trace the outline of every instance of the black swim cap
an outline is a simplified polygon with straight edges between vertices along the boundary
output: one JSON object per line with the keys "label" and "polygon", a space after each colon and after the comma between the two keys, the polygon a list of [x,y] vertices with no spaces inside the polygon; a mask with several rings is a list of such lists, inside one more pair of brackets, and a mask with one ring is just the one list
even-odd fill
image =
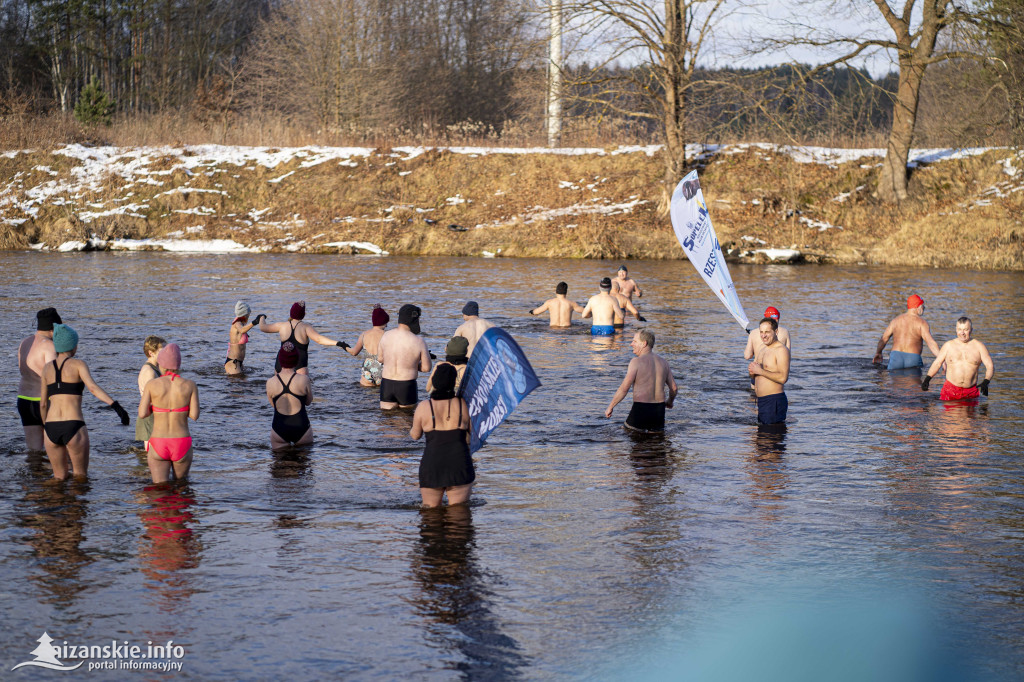
{"label": "black swim cap", "polygon": [[53,331],[53,325],[62,323],[62,320],[55,308],[50,307],[41,310],[37,312],[37,331]]}
{"label": "black swim cap", "polygon": [[600,282],[600,289],[609,289],[610,291],[612,285],[610,277],[604,277]]}
{"label": "black swim cap", "polygon": [[405,304],[400,308],[398,316],[399,318],[399,323],[408,326],[411,331],[415,334],[420,334],[420,328],[419,320],[421,313],[421,309],[415,305],[409,304]]}
{"label": "black swim cap", "polygon": [[431,381],[434,390],[431,393],[431,399],[440,400],[450,399],[455,397],[455,386],[457,375],[457,370],[453,365],[446,363],[441,363],[436,368]]}

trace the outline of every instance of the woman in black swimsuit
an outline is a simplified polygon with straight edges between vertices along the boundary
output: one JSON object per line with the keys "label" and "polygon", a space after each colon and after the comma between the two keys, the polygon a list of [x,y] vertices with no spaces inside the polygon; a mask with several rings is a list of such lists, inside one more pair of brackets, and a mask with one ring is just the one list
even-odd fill
{"label": "woman in black swimsuit", "polygon": [[97,398],[112,407],[121,419],[123,425],[129,425],[129,416],[122,406],[95,383],[85,362],[73,358],[76,353],[79,335],[70,327],[62,324],[54,324],[53,340],[57,358],[43,368],[40,408],[44,431],[44,444],[55,478],[62,480],[73,470],[75,477],[86,478],[89,460],[89,435],[84,421],[81,407],[83,390],[87,388]]}
{"label": "woman in black swimsuit", "polygon": [[267,381],[267,398],[275,408],[270,441],[273,450],[286,448],[292,445],[300,446],[313,444],[313,434],[305,407],[312,402],[313,398],[311,382],[308,377],[295,371],[300,356],[294,345],[286,341],[278,352],[279,373]]}
{"label": "woman in black swimsuit", "polygon": [[[332,340],[320,334],[308,323],[302,321],[305,315],[305,304],[303,300],[292,304],[288,322],[267,324],[265,320],[259,322],[259,329],[266,333],[278,333],[282,344],[289,342],[293,344],[298,354],[298,362],[294,370],[303,375],[308,374],[308,346],[311,339],[321,345],[348,348],[344,342]],[[275,371],[280,371],[281,366],[278,362],[275,366]]]}
{"label": "woman in black swimsuit", "polygon": [[449,505],[468,502],[475,476],[475,472],[469,450],[470,419],[467,405],[462,398],[455,395],[456,368],[449,364],[440,364],[432,377],[434,389],[428,400],[420,402],[414,414],[410,435],[414,440],[425,434],[426,443],[419,469],[419,482],[423,507],[439,507],[446,492]]}

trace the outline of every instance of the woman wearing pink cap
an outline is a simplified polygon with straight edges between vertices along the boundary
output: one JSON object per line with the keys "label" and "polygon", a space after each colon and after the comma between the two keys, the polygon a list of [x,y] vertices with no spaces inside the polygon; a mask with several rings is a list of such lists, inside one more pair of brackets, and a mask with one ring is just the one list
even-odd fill
{"label": "woman wearing pink cap", "polygon": [[[259,322],[259,329],[266,333],[278,333],[282,344],[290,342],[294,345],[299,355],[298,363],[295,369],[299,374],[308,374],[308,347],[310,339],[324,346],[337,346],[345,349],[346,345],[342,342],[332,340],[318,333],[309,323],[302,321],[305,315],[305,301],[294,302],[291,307],[288,322],[268,324],[264,319]],[[275,371],[280,371],[281,367],[279,362],[275,364]]]}
{"label": "woman wearing pink cap", "polygon": [[197,420],[200,412],[198,389],[194,382],[183,378],[177,373],[181,364],[181,355],[179,345],[172,343],[163,347],[157,355],[157,364],[161,376],[148,382],[145,386],[138,413],[140,419],[146,417],[152,412],[154,416],[152,434],[149,440],[147,460],[154,484],[169,481],[173,470],[175,480],[187,477],[193,458],[192,440],[188,425],[188,419]]}
{"label": "woman wearing pink cap", "polygon": [[373,307],[371,315],[372,328],[360,334],[355,345],[350,347],[344,341],[340,345],[352,355],[363,358],[360,377],[360,385],[368,387],[379,386],[381,382],[382,366],[378,354],[378,344],[385,331],[390,319],[389,314],[378,304]]}

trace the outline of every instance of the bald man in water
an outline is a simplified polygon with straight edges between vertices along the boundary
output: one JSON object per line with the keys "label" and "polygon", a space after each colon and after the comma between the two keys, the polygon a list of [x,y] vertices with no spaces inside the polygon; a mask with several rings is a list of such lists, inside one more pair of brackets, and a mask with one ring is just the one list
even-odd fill
{"label": "bald man in water", "polygon": [[921,354],[925,342],[934,355],[939,355],[939,347],[931,335],[929,325],[923,318],[924,302],[920,296],[914,294],[907,299],[907,311],[893,319],[887,327],[878,343],[872,362],[879,365],[882,360],[882,353],[890,338],[893,338],[893,348],[890,354],[887,369],[891,370],[898,369],[917,368],[923,366]]}
{"label": "bald man in water", "polygon": [[37,312],[37,330],[35,334],[26,338],[20,343],[18,351],[18,365],[20,376],[17,400],[17,405],[28,449],[34,451],[44,451],[43,432],[43,424],[40,411],[41,384],[43,367],[56,359],[56,353],[53,342],[53,324],[62,322],[61,318],[54,308],[47,308]]}
{"label": "bald man in water", "polygon": [[575,301],[567,298],[568,285],[564,281],[558,283],[555,290],[556,297],[547,300],[540,306],[529,311],[531,315],[539,315],[546,311],[550,313],[550,319],[549,326],[562,328],[571,326],[572,312],[582,313],[585,309]]}

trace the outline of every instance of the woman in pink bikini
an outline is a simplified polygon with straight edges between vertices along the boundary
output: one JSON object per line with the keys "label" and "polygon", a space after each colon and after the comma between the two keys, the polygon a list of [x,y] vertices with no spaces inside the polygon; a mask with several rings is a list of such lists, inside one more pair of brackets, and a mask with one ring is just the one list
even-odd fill
{"label": "woman in pink bikini", "polygon": [[243,301],[237,301],[234,308],[235,318],[232,323],[229,332],[229,345],[224,366],[225,372],[229,375],[239,375],[243,373],[243,364],[246,353],[246,346],[249,341],[249,336],[247,332],[260,323],[261,319],[267,316],[262,314],[256,316],[250,324],[248,320],[251,310],[249,305]]}
{"label": "woman in pink bikini", "polygon": [[181,363],[181,355],[179,345],[171,343],[163,347],[157,355],[157,363],[161,376],[148,382],[145,386],[138,413],[140,419],[154,412],[154,422],[148,450],[148,462],[154,484],[170,481],[172,470],[175,478],[180,480],[187,477],[193,458],[192,440],[188,426],[188,417],[197,420],[200,412],[198,390],[194,382],[183,378],[177,373]]}

